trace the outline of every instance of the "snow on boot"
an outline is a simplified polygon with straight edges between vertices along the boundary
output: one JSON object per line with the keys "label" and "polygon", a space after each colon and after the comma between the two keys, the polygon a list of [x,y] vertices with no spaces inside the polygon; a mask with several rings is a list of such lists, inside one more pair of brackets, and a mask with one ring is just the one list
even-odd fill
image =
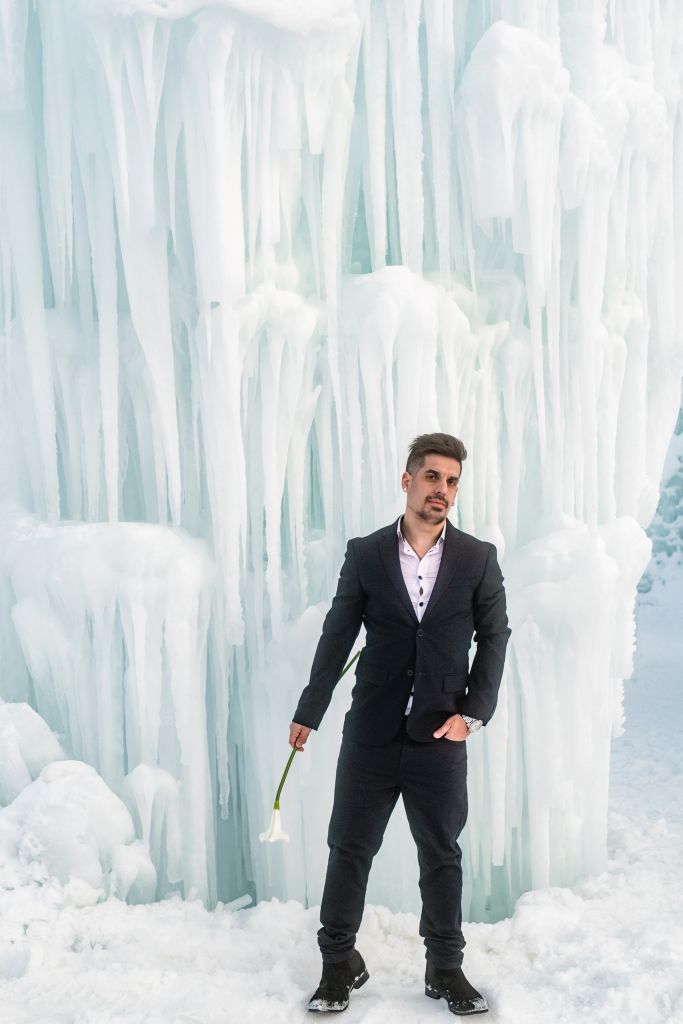
{"label": "snow on boot", "polygon": [[488,1005],[486,999],[469,983],[460,967],[449,969],[441,969],[434,967],[428,959],[426,968],[425,983],[425,994],[431,998],[436,999],[443,997],[447,1000],[449,1010],[455,1015],[467,1015],[488,1012]]}
{"label": "snow on boot", "polygon": [[351,958],[341,963],[333,964],[323,964],[322,975],[320,985],[310,1000],[308,1006],[308,1011],[319,1012],[339,1012],[348,1008],[351,989],[359,989],[369,979],[369,975],[362,957],[355,949]]}

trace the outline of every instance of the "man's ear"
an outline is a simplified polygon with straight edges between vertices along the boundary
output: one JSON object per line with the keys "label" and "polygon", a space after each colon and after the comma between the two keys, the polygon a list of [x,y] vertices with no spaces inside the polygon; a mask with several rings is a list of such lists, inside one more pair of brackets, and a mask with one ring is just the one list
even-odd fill
{"label": "man's ear", "polygon": [[409,485],[411,480],[411,476],[408,472],[404,472],[401,478],[402,490],[407,491]]}

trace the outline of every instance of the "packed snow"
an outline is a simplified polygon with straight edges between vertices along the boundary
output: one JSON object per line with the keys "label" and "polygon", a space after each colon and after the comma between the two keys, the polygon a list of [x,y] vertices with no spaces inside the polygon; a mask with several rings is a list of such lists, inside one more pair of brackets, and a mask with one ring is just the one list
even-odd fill
{"label": "packed snow", "polygon": [[156,894],[156,872],[143,846],[136,840],[133,819],[122,801],[111,792],[94,768],[81,762],[61,760],[45,766],[38,778],[24,789],[3,812],[0,821],[3,877],[5,884],[13,884],[15,872],[19,880],[46,882],[53,879],[61,883],[74,906],[92,905],[110,894],[132,902],[150,902]]}

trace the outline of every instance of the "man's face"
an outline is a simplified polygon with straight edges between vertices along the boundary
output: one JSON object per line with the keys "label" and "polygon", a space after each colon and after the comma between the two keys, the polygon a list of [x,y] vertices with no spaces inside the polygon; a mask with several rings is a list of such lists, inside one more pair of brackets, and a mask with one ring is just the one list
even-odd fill
{"label": "man's face", "polygon": [[407,494],[406,507],[426,523],[434,526],[443,523],[455,501],[461,470],[461,463],[454,459],[437,455],[427,455],[422,466],[413,474],[406,472],[402,475],[402,485]]}

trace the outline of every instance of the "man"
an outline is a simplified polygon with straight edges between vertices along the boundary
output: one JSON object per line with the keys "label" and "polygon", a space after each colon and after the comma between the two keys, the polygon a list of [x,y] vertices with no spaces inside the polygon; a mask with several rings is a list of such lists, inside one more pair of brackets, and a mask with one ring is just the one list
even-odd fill
{"label": "man", "polygon": [[[436,432],[413,440],[401,482],[406,495],[405,511],[398,521],[364,538],[350,540],[331,609],[326,616],[310,674],[290,727],[290,744],[302,752],[311,730],[318,728],[362,623],[366,629],[366,643],[358,661],[351,707],[345,718],[328,839],[330,850],[318,936],[323,963],[322,980],[308,1007],[312,1011],[342,1011],[348,1006],[351,989],[358,988],[370,977],[354,942],[362,917],[369,871],[400,793],[418,852],[422,906],[420,932],[426,947],[426,995],[445,998],[453,1014],[485,1013],[488,1004],[462,973],[464,939],[461,930],[461,853],[457,840],[467,818],[466,739],[490,719],[495,709],[509,633],[502,576],[494,547],[454,528],[446,519],[455,499],[466,450],[460,439]],[[468,653],[473,633],[478,648],[470,669]]]}

